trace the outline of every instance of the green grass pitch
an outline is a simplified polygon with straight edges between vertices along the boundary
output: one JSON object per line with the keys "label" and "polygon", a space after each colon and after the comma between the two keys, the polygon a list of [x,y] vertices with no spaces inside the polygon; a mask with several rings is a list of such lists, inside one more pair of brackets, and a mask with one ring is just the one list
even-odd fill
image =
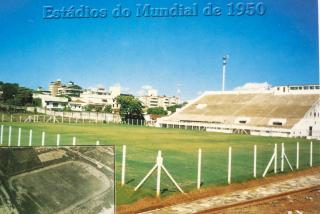
{"label": "green grass pitch", "polygon": [[[16,189],[16,193],[19,197],[20,208],[23,213],[52,213],[53,210],[62,210],[73,204],[77,203],[96,194],[96,192],[102,191],[109,187],[109,183],[103,183],[97,178],[88,172],[85,168],[89,166],[82,166],[81,163],[69,161],[49,169],[45,168],[32,173],[26,173],[12,178],[11,180],[12,186]],[[24,193],[26,189],[29,190],[29,194]],[[70,194],[71,191],[74,194]]]}
{"label": "green grass pitch", "polygon": [[[12,125],[12,146],[16,146],[18,138],[18,128],[22,127],[21,145],[27,146],[29,139],[29,130],[33,129],[33,145],[41,146],[41,132],[46,131],[46,145],[56,145],[56,133],[61,135],[60,145],[72,145],[72,137],[77,137],[77,145],[95,145],[98,139],[101,145],[116,145],[116,169],[117,189],[116,196],[118,205],[131,203],[147,196],[155,197],[156,176],[154,174],[143,187],[136,192],[132,191],[135,187],[155,163],[157,151],[161,149],[164,159],[164,164],[183,190],[187,192],[196,188],[197,172],[197,159],[198,149],[202,148],[202,188],[227,184],[227,175],[228,147],[232,145],[232,182],[243,182],[253,178],[253,146],[257,144],[257,177],[261,177],[264,170],[273,153],[274,144],[278,143],[278,166],[280,170],[280,156],[281,142],[285,143],[286,153],[291,163],[295,168],[296,158],[296,143],[300,141],[300,169],[309,167],[309,161],[310,141],[303,139],[261,137],[245,135],[226,134],[174,129],[165,129],[135,126],[106,124],[56,124],[34,123],[3,123],[4,127],[3,146],[8,144],[8,126]],[[120,187],[122,145],[127,145],[126,182],[125,187]],[[162,197],[178,192],[163,173],[161,183]],[[320,165],[320,141],[313,141],[313,165]],[[285,172],[291,171],[285,164]],[[266,176],[272,176],[271,172]]]}

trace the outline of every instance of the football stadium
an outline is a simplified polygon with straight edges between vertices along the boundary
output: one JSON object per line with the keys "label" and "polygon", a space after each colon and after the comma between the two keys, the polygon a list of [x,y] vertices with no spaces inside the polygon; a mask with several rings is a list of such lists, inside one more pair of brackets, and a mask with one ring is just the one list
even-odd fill
{"label": "football stadium", "polygon": [[[320,89],[319,85],[299,85],[295,86],[276,86],[267,90],[243,91],[222,91],[206,92],[173,114],[157,120],[155,127],[146,126],[135,123],[106,123],[98,120],[84,121],[73,118],[57,118],[52,121],[40,120],[24,120],[31,115],[22,115],[21,123],[18,119],[21,115],[3,115],[1,141],[3,146],[10,146],[86,145],[116,145],[116,202],[118,211],[130,212],[135,209],[133,204],[146,200],[155,199],[156,194],[157,173],[150,174],[148,178],[139,189],[134,190],[148,172],[154,166],[158,151],[162,151],[164,165],[174,179],[184,192],[191,193],[200,189],[208,189],[254,179],[263,180],[263,176],[269,177],[276,174],[285,175],[285,173],[316,167],[320,164],[320,146],[319,142],[320,132],[319,102]],[[164,199],[172,196],[179,195],[179,191],[167,176],[162,171],[160,191],[160,197]],[[286,162],[279,164],[283,161],[284,147],[285,151]],[[151,209],[145,203],[142,209]],[[45,115],[39,115],[35,117],[45,117]],[[123,152],[126,145],[126,154]]]}

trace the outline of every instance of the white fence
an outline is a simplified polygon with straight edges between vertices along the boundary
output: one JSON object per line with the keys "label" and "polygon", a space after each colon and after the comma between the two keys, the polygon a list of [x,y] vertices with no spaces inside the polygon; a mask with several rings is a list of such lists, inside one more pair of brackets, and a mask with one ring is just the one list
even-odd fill
{"label": "white fence", "polygon": [[36,110],[38,113],[45,114],[51,116],[61,117],[77,119],[78,120],[90,120],[103,121],[107,121],[117,123],[119,123],[121,120],[120,116],[116,114],[105,113],[97,112],[59,112],[45,109],[41,108],[36,108]]}
{"label": "white fence", "polygon": [[57,114],[55,115],[49,115],[41,114],[27,115],[23,114],[23,115],[16,114],[12,115],[2,114],[0,118],[1,123],[7,122],[14,123],[14,122],[23,123],[109,123],[119,123],[122,121],[116,120],[112,120],[108,117],[107,120],[98,119],[98,118],[93,119],[93,117],[84,117],[80,118],[78,117],[74,117],[71,115],[59,114],[63,112],[57,112]]}
{"label": "white fence", "polygon": [[28,122],[37,123],[109,123],[124,124],[128,125],[137,126],[154,126],[154,121],[148,121],[141,119],[129,119],[122,121],[119,115],[115,115],[102,113],[78,112],[58,112],[50,111],[49,114],[40,114],[28,115],[24,114],[20,115],[18,114],[0,114],[0,120],[2,123],[7,122],[11,122],[11,123],[15,122],[24,123]]}
{"label": "white fence", "polygon": [[[151,175],[157,168],[158,170],[156,176],[156,196],[159,197],[160,195],[161,172],[161,168],[164,168],[164,170],[167,175],[181,193],[185,193],[184,192],[179,184],[178,184],[164,167],[163,164],[164,158],[160,149],[156,158],[156,164],[147,174],[142,180],[134,189],[136,192],[142,185]],[[273,172],[274,174],[278,173],[279,166],[278,161],[278,144],[274,144],[273,152],[270,160],[266,166],[264,171],[261,177],[265,177],[268,173]],[[285,148],[285,144],[281,142],[280,153],[280,172],[285,172],[285,163],[291,171],[294,171],[293,164],[289,160]],[[196,188],[200,191],[201,185],[204,181],[202,177],[202,168],[203,166],[202,161],[203,157],[201,148],[199,148],[198,151]],[[232,166],[234,165],[232,161],[233,160],[232,153],[232,146],[228,147],[226,170],[227,168],[227,183],[230,184],[232,183]],[[122,153],[121,180],[121,185],[124,186],[126,182],[125,183],[126,171],[126,166],[127,146],[123,144]],[[252,168],[252,178],[257,178],[257,145],[253,146]],[[299,171],[299,161],[301,157],[299,154],[300,150],[299,141],[296,144],[296,153],[295,160],[291,160],[292,162],[295,161],[295,169]],[[314,143],[310,141],[309,148],[309,152],[308,156],[309,160],[309,168],[314,166],[313,159],[314,155],[313,148]],[[273,163],[273,169],[270,168]],[[242,169],[245,170],[251,170],[251,169]]]}

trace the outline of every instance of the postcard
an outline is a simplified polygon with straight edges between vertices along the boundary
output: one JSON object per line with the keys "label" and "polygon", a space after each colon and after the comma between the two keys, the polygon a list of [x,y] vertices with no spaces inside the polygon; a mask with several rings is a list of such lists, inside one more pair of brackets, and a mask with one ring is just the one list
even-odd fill
{"label": "postcard", "polygon": [[94,214],[115,213],[123,214],[140,213],[148,214],[228,213],[318,213],[320,200],[318,185],[320,181],[320,116],[319,21],[320,1],[284,0],[203,0],[161,0],[122,1],[118,0],[92,0],[38,1],[16,0],[3,2],[0,7],[0,175],[0,213],[90,213]]}

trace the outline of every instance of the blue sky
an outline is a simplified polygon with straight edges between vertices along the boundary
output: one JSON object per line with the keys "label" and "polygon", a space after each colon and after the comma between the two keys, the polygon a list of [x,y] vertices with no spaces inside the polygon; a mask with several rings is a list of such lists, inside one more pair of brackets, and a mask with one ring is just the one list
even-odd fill
{"label": "blue sky", "polygon": [[[221,89],[221,57],[229,53],[230,58],[227,70],[226,88],[231,90],[248,82],[267,82],[273,85],[318,83],[317,0],[289,0],[259,0],[265,4],[267,11],[264,16],[244,17],[232,17],[226,15],[226,0],[196,1],[143,0],[137,1],[101,0],[97,1],[71,0],[43,0],[39,1],[29,0],[16,0],[11,2],[2,0],[0,8],[0,80],[8,82],[16,82],[25,86],[35,88],[39,86],[48,87],[49,82],[59,78],[65,81],[72,80],[85,87],[101,84],[108,86],[118,83],[135,94],[145,85],[150,85],[157,89],[160,94],[175,95],[179,84],[183,100],[196,97],[200,91]],[[196,17],[156,18],[139,18],[135,17],[114,19],[110,16],[110,12],[117,3],[134,10],[136,3],[149,3],[154,6],[169,7],[175,2],[188,6],[195,2],[199,3],[199,10],[209,2],[222,7],[223,15],[219,17],[205,17],[200,14]],[[51,5],[56,8],[85,5],[95,8],[108,8],[109,15],[106,19],[71,19],[49,20],[43,19],[43,6]]]}

